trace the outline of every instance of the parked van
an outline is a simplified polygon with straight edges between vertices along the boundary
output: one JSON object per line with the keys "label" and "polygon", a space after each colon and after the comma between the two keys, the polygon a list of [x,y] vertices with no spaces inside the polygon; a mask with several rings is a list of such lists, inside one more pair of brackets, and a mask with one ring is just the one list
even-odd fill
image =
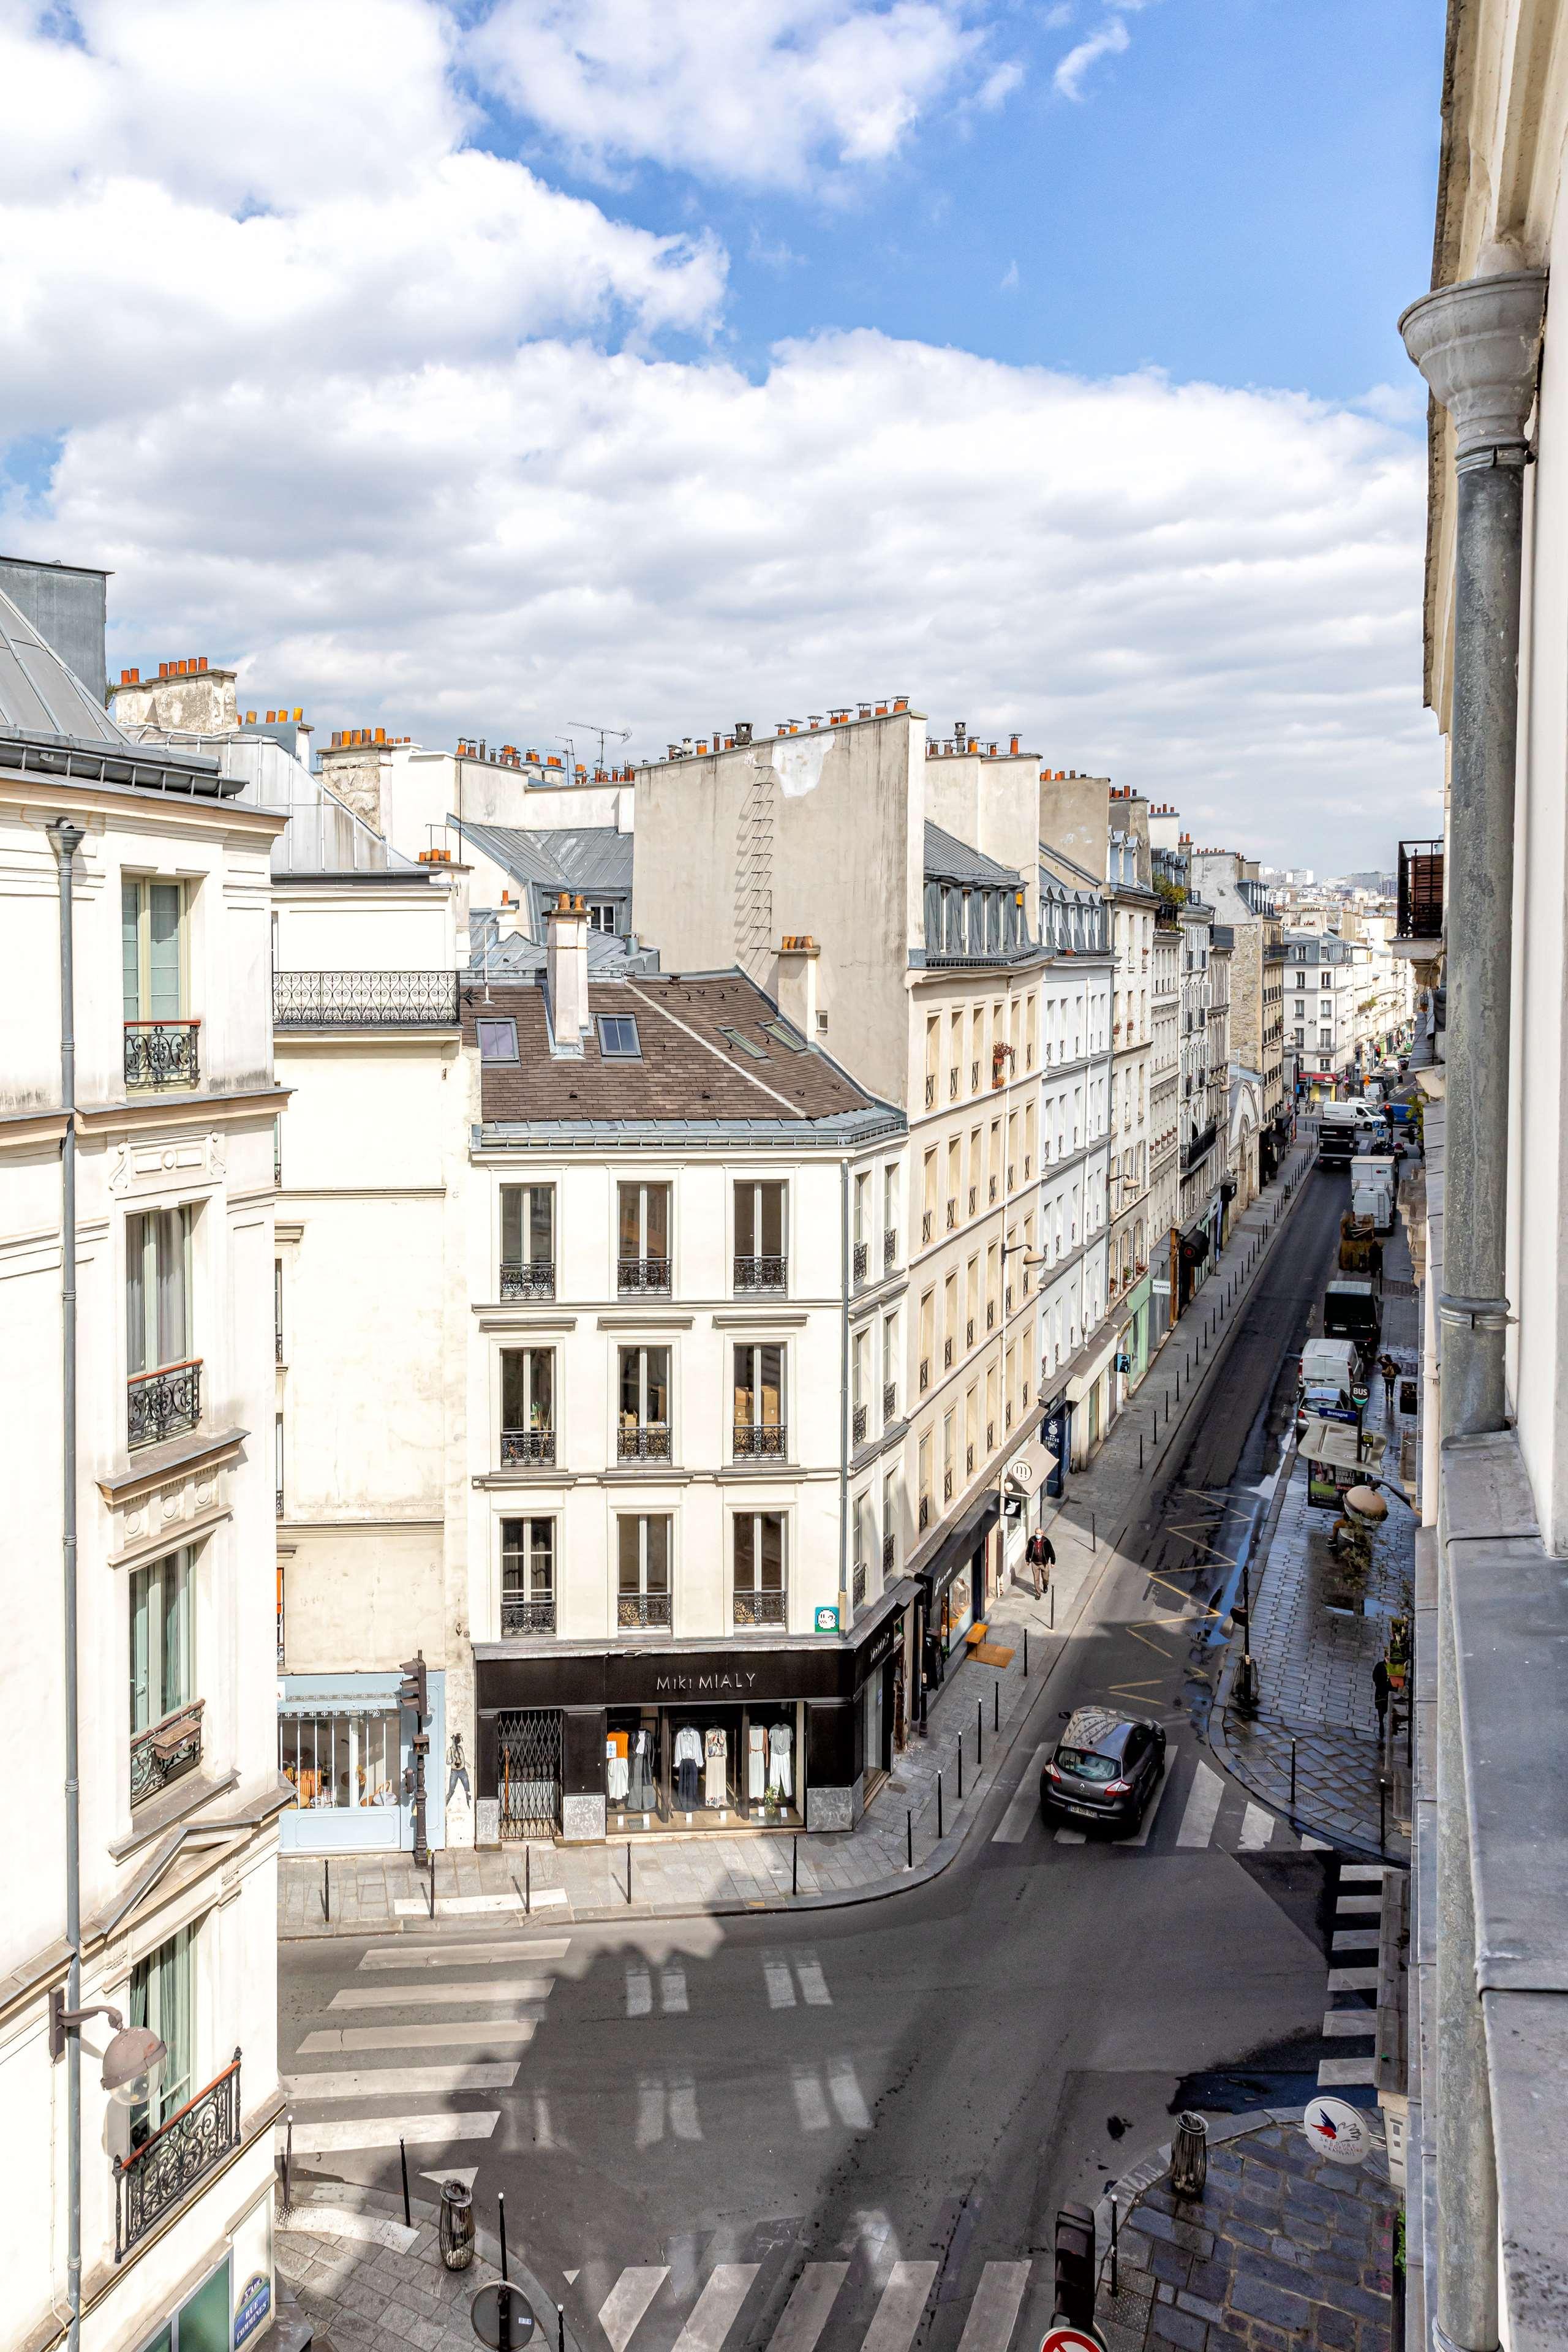
{"label": "parked van", "polygon": [[1371,1102],[1359,1098],[1345,1101],[1326,1102],[1320,1107],[1320,1129],[1332,1126],[1361,1128],[1375,1126],[1382,1117],[1381,1110]]}
{"label": "parked van", "polygon": [[1371,1280],[1345,1278],[1328,1284],[1323,1299],[1324,1337],[1348,1339],[1368,1348],[1377,1345],[1381,1322],[1379,1300]]}

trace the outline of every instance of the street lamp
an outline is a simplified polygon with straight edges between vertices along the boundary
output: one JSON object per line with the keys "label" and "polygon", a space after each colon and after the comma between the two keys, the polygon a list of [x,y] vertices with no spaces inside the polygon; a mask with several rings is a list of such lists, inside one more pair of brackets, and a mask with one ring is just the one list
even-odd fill
{"label": "street lamp", "polygon": [[116,2029],[101,2057],[101,2087],[115,2103],[131,2109],[148,2103],[168,2054],[165,2043],[146,2026],[125,2026],[121,2011],[107,2005],[93,2005],[74,2011],[66,2009],[64,1990],[57,1989],[50,1999],[50,2060],[57,2061],[64,2053],[68,2031],[78,2031],[85,2021],[95,2016],[105,2016]]}

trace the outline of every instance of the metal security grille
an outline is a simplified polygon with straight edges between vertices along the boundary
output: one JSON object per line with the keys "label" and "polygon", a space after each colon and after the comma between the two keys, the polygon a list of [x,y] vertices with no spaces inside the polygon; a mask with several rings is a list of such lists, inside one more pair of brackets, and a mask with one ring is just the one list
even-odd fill
{"label": "metal security grille", "polygon": [[498,1716],[498,1778],[502,1840],[554,1837],[561,1822],[562,1718],[554,1710],[503,1712]]}

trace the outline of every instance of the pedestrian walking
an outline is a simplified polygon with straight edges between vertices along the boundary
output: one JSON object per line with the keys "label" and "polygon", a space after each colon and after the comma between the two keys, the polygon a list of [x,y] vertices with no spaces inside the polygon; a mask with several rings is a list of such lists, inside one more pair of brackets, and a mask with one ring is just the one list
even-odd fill
{"label": "pedestrian walking", "polygon": [[1384,1738],[1391,1686],[1391,1679],[1386,1660],[1380,1656],[1374,1666],[1373,1678],[1374,1705],[1378,1720],[1380,1744]]}
{"label": "pedestrian walking", "polygon": [[1029,1539],[1026,1549],[1026,1560],[1031,1570],[1036,1600],[1043,1598],[1049,1582],[1048,1571],[1056,1563],[1056,1555],[1050,1540],[1043,1532],[1037,1530]]}
{"label": "pedestrian walking", "polygon": [[1394,1388],[1399,1370],[1397,1363],[1386,1351],[1379,1360],[1379,1367],[1384,1381],[1385,1400],[1385,1411],[1391,1422],[1393,1417]]}

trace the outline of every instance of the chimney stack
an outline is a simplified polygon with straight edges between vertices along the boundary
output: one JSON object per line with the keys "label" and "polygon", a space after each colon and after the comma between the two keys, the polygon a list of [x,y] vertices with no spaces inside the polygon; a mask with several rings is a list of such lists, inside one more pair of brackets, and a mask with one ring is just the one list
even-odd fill
{"label": "chimney stack", "polygon": [[583,895],[563,892],[547,915],[547,978],[553,1033],[557,1045],[575,1049],[588,1032],[590,1024],[588,999],[588,917]]}
{"label": "chimney stack", "polygon": [[820,950],[812,934],[784,935],[780,944],[776,996],[781,1014],[795,1026],[808,1043],[815,1042],[817,1034],[817,965]]}

